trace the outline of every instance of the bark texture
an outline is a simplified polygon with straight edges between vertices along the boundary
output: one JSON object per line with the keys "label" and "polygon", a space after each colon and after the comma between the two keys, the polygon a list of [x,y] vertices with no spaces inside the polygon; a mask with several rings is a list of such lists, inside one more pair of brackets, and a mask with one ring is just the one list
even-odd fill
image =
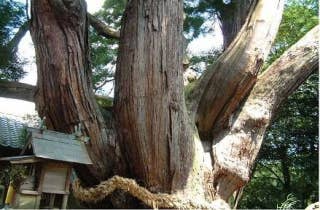
{"label": "bark texture", "polygon": [[[113,120],[106,124],[97,106],[92,90],[88,59],[87,29],[88,23],[84,0],[32,0],[32,10],[31,31],[36,50],[38,73],[38,81],[36,93],[36,101],[39,114],[48,118],[47,127],[64,132],[72,132],[75,125],[81,124],[85,134],[90,137],[88,148],[96,168],[89,169],[97,180],[105,179],[116,173],[136,180],[126,179],[116,176],[102,183],[96,188],[82,191],[87,198],[91,192],[100,199],[104,198],[101,186],[110,193],[118,188],[142,200],[148,195],[158,202],[163,202],[161,195],[166,197],[169,201],[183,203],[195,200],[201,204],[205,203],[210,206],[217,201],[225,204],[232,193],[243,186],[250,178],[252,167],[261,145],[265,131],[279,105],[318,66],[317,29],[311,31],[263,73],[258,77],[258,73],[268,53],[280,23],[284,0],[262,0],[250,5],[250,12],[239,34],[214,66],[201,77],[191,90],[188,100],[189,113],[187,113],[183,91],[183,46],[182,27],[183,0],[135,0],[129,1],[124,15],[120,39],[119,55],[117,63],[114,112],[115,116],[116,137],[113,131]],[[124,206],[123,194],[118,194],[118,200],[113,198],[119,208]],[[82,181],[94,180],[86,173],[82,173]],[[135,193],[138,188],[143,193],[138,197]],[[128,183],[132,184],[130,189],[125,187]],[[201,142],[195,124],[198,126]]]}
{"label": "bark texture", "polygon": [[195,141],[199,143],[197,136],[192,133],[194,128],[189,125],[183,93],[183,68],[182,64],[183,54],[182,42],[183,2],[175,0],[162,1],[152,0],[138,0],[129,2],[125,12],[122,27],[116,75],[115,104],[117,132],[123,154],[124,154],[132,176],[153,192],[166,192],[171,193],[193,187],[193,193],[201,196],[202,192],[197,192],[196,182],[201,182],[201,175],[197,177],[192,175],[200,172],[197,156],[202,154],[197,150]]}
{"label": "bark texture", "polygon": [[288,97],[318,66],[318,60],[317,35],[319,31],[318,25],[287,51],[266,70],[258,79],[252,91],[242,106],[235,114],[231,123],[231,127],[220,132],[214,140],[214,143],[212,148],[213,152],[214,166],[214,182],[218,196],[225,200],[231,195],[233,191],[242,186],[249,181],[253,165],[261,146],[264,134],[280,103]]}
{"label": "bark texture", "polygon": [[212,134],[227,126],[230,115],[234,112],[243,98],[248,94],[256,80],[259,71],[270,50],[273,41],[275,37],[281,20],[284,2],[283,0],[270,1],[268,0],[261,0],[255,5],[253,4],[246,22],[238,35],[221,57],[217,61],[214,66],[205,72],[193,87],[188,98],[191,103],[188,103],[190,111],[194,114],[194,119],[198,127],[201,138],[208,140],[212,138]]}
{"label": "bark texture", "polygon": [[113,165],[117,156],[115,153],[115,137],[112,132],[108,130],[105,124],[94,98],[91,81],[91,73],[89,67],[88,50],[86,5],[83,0],[67,1],[57,0],[53,1],[45,0],[32,0],[31,5],[32,18],[31,21],[31,33],[35,47],[38,73],[38,77],[36,95],[36,107],[41,117],[45,116],[48,128],[63,132],[69,133],[74,132],[74,127],[81,124],[84,134],[90,137],[88,147],[90,155],[95,165],[90,170],[93,175],[88,176],[87,170],[79,170],[79,174],[85,176],[88,182],[92,181],[105,179],[112,171]]}
{"label": "bark texture", "polygon": [[236,1],[231,1],[231,2],[218,10],[219,12],[219,18],[221,22],[221,28],[223,35],[223,42],[224,40],[223,46],[225,49],[229,46],[243,26],[250,11],[250,8],[258,2],[255,0],[238,0]]}

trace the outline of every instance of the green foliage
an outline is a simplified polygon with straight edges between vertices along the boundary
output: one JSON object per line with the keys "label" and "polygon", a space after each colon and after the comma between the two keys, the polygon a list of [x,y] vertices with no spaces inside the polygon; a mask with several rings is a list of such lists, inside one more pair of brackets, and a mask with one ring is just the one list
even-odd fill
{"label": "green foliage", "polygon": [[198,73],[201,73],[210,66],[214,64],[217,59],[222,53],[222,49],[213,49],[208,52],[201,54],[192,56],[189,60],[189,68]]}
{"label": "green foliage", "polygon": [[217,19],[217,15],[219,15],[219,11],[227,6],[222,0],[196,0],[198,1],[190,0],[185,0],[184,3],[185,18],[184,25],[184,31],[189,39],[189,41],[193,39],[198,37],[200,34],[204,34],[212,31],[211,27],[207,27],[203,24],[207,21],[214,23]]}
{"label": "green foliage", "polygon": [[108,108],[112,107],[113,103],[113,99],[112,98],[104,97],[96,96],[96,99],[97,103],[101,106],[99,107]]}
{"label": "green foliage", "polygon": [[[90,29],[89,37],[89,41],[91,45],[91,61],[93,69],[93,82],[95,91],[99,91],[104,84],[113,80],[115,69],[116,59],[118,47],[118,40],[110,39],[103,38],[99,35],[92,29]],[[106,23],[109,26],[115,29],[120,30],[121,20],[126,4],[127,0],[105,0],[104,4],[102,9],[94,15],[99,19]]]}
{"label": "green foliage", "polygon": [[311,29],[319,23],[318,16],[318,0],[291,0],[286,2],[286,8],[284,11],[281,24],[273,47],[267,61],[267,65],[270,65],[272,62],[283,54],[283,52],[295,43],[302,37]]}
{"label": "green foliage", "polygon": [[295,205],[299,202],[292,194],[289,194],[287,197],[287,198],[284,202],[279,205],[277,205],[277,209],[295,209]]}
{"label": "green foliage", "polygon": [[279,189],[281,189],[281,180],[273,174],[279,174],[281,173],[279,169],[279,165],[275,165],[272,169],[272,171],[264,167],[258,163],[255,170],[254,176],[251,180],[249,184],[245,187],[243,196],[242,196],[239,207],[241,209],[247,209],[245,208],[254,209],[274,209],[278,203],[281,203],[285,198],[283,194]]}
{"label": "green foliage", "polygon": [[27,167],[24,165],[12,165],[9,172],[10,182],[11,180],[13,187],[18,190],[21,184],[27,177]]}
{"label": "green foliage", "polygon": [[1,16],[0,23],[1,28],[0,29],[0,39],[2,44],[5,43],[9,42],[10,40],[14,35],[15,34],[15,30],[21,26],[24,23],[25,19],[24,17],[25,15],[23,4],[10,0],[2,0],[0,3],[0,12]]}
{"label": "green foliage", "polygon": [[22,119],[23,119],[24,123],[25,122],[28,127],[40,127],[40,124],[41,120],[37,114],[27,114],[25,115],[24,115]]}
{"label": "green foliage", "polygon": [[0,3],[0,14],[1,18],[0,19],[0,80],[17,80],[23,77],[25,73],[22,68],[24,62],[19,59],[15,52],[10,45],[10,41],[14,36],[18,28],[20,28],[26,20],[25,17],[25,13],[24,9],[23,4],[10,0],[2,0]]}
{"label": "green foliage", "polygon": [[27,177],[27,166],[23,165],[13,165],[11,166],[7,166],[3,168],[1,168],[0,173],[0,183],[3,184],[8,185],[10,181],[15,189],[19,189],[20,185]]}
{"label": "green foliage", "polygon": [[[296,203],[296,208],[305,208],[307,205],[316,201],[318,197],[318,165],[319,163],[318,156],[319,149],[318,138],[318,75],[316,72],[292,95],[288,99],[280,108],[274,121],[267,132],[259,157],[253,178],[246,188],[242,201],[240,203],[240,208],[274,208],[285,199],[288,194],[294,195],[300,202]],[[285,166],[290,173],[286,175]],[[290,178],[289,180],[285,180],[286,176]]]}
{"label": "green foliage", "polygon": [[10,169],[9,167],[5,165],[6,166],[0,165],[0,184],[3,185],[9,185],[10,181],[9,173]]}

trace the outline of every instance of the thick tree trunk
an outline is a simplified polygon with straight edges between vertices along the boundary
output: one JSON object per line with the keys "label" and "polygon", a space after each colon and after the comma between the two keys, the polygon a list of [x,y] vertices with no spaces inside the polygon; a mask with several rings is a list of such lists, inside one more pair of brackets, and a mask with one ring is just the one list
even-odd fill
{"label": "thick tree trunk", "polygon": [[46,0],[32,0],[31,5],[32,18],[31,21],[31,33],[35,46],[37,62],[38,76],[36,95],[36,107],[38,112],[41,117],[46,117],[46,123],[48,128],[63,132],[69,133],[74,132],[74,127],[81,124],[84,134],[90,137],[88,147],[91,158],[95,164],[93,168],[89,168],[94,176],[88,176],[87,170],[78,170],[79,174],[87,177],[83,180],[89,182],[106,179],[112,172],[116,160],[115,147],[116,147],[115,138],[112,131],[108,131],[94,98],[91,81],[91,73],[89,68],[88,55],[88,51],[86,5],[83,0],[68,1],[56,0],[52,1]]}
{"label": "thick tree trunk", "polygon": [[225,50],[228,46],[229,46],[243,26],[250,11],[250,8],[254,8],[257,1],[255,0],[238,0],[236,1],[231,1],[231,2],[218,10],[219,14],[219,18],[221,22],[221,28],[223,35],[223,46]]}
{"label": "thick tree trunk", "polygon": [[[112,129],[108,129],[96,104],[92,90],[88,59],[87,20],[84,0],[67,1],[63,0],[32,0],[32,10],[31,31],[36,50],[38,73],[38,87],[36,91],[36,101],[39,114],[47,117],[47,124],[49,128],[65,132],[73,132],[73,127],[81,123],[84,133],[90,137],[89,150],[96,168],[90,168],[96,179],[105,179],[116,173],[135,179],[139,185],[131,180],[116,176],[106,182],[97,190],[84,190],[83,197],[87,198],[91,196],[90,192],[101,200],[105,197],[102,193],[111,192],[117,188],[130,193],[150,205],[150,197],[165,207],[190,206],[188,207],[214,206],[207,202],[221,198],[226,201],[235,190],[241,187],[249,180],[253,164],[260,148],[264,133],[278,106],[315,68],[318,63],[317,38],[317,29],[313,30],[287,52],[258,78],[258,72],[270,48],[280,22],[283,1],[260,0],[250,13],[242,30],[211,71],[206,72],[192,90],[189,113],[186,108],[183,93],[182,42],[183,0],[129,0],[123,21],[116,75],[115,101],[116,137]],[[196,122],[203,140],[201,144],[194,122]],[[190,205],[195,200],[203,205]],[[138,188],[143,194],[135,195]]]}
{"label": "thick tree trunk", "polygon": [[115,104],[117,132],[122,151],[125,156],[132,177],[136,178],[143,185],[154,192],[164,192],[173,193],[179,191],[189,191],[185,189],[193,187],[193,195],[203,195],[201,181],[195,174],[200,173],[198,155],[202,155],[202,151],[196,151],[199,140],[193,128],[189,123],[183,95],[183,72],[182,61],[183,57],[182,38],[183,10],[183,2],[174,0],[163,1],[151,0],[138,0],[129,2],[125,12],[122,27],[116,75]]}
{"label": "thick tree trunk", "polygon": [[198,127],[200,135],[204,141],[212,139],[214,133],[228,126],[229,117],[236,109],[243,98],[248,94],[256,80],[258,73],[262,66],[264,61],[270,50],[273,41],[276,35],[281,20],[284,2],[283,0],[270,1],[268,0],[260,0],[251,11],[248,16],[246,22],[238,35],[228,48],[216,62],[213,67],[207,70],[196,83],[187,98],[190,111],[195,114],[193,117]]}

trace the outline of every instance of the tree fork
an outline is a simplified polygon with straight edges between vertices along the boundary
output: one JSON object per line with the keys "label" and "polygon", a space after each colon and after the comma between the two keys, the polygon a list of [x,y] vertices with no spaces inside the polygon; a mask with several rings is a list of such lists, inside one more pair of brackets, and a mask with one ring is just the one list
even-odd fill
{"label": "tree fork", "polygon": [[[274,37],[282,8],[282,1],[260,0],[255,13],[250,12],[250,17],[240,34],[221,58],[213,71],[206,72],[197,85],[199,92],[195,91],[194,109],[201,134],[216,130],[212,144],[202,149],[196,127],[189,121],[184,102],[182,79],[182,1],[172,0],[163,1],[149,0],[131,0],[126,11],[122,28],[116,78],[115,114],[116,120],[117,140],[114,134],[112,119],[109,131],[95,102],[90,79],[87,40],[87,18],[83,0],[65,1],[32,0],[32,10],[31,31],[36,50],[38,73],[38,88],[36,92],[37,107],[41,116],[47,116],[49,128],[66,132],[73,132],[73,126],[81,122],[85,133],[91,138],[89,150],[98,167],[92,170],[98,179],[106,179],[119,170],[125,176],[134,178],[138,184],[153,194],[158,192],[182,197],[186,200],[207,198],[208,202],[220,198],[227,201],[232,192],[248,181],[251,174],[250,170],[260,148],[264,133],[279,105],[318,65],[317,30],[316,28],[291,48],[264,73],[257,78],[257,73],[268,51]],[[213,169],[213,173],[209,173],[216,195],[204,197],[209,190],[204,187],[209,185],[204,178],[208,168]],[[218,98],[212,96],[226,90],[222,103],[214,104]],[[124,153],[125,161],[118,163]],[[269,18],[276,20],[274,24],[269,23]],[[227,127],[221,126],[227,121]],[[87,174],[85,170],[79,170],[85,173],[84,178]],[[272,9],[264,9],[269,5]],[[226,91],[230,87],[233,91]],[[247,96],[246,100],[239,104]]]}

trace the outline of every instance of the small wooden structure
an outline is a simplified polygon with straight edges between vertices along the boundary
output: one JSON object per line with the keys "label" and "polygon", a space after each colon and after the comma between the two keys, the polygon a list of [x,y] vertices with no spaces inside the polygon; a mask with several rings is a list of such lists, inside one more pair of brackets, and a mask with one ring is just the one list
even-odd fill
{"label": "small wooden structure", "polygon": [[18,165],[26,166],[27,177],[15,190],[11,203],[11,208],[27,208],[31,209],[48,208],[60,208],[65,209],[67,204],[72,168],[76,164],[92,164],[86,149],[84,142],[77,139],[75,135],[69,135],[53,131],[30,128],[28,128],[29,135],[25,146],[22,151],[20,156],[8,157],[0,158],[0,161],[9,161],[13,166]]}
{"label": "small wooden structure", "polygon": [[1,209],[4,205],[4,200],[5,190],[5,186],[1,185],[0,185],[0,207]]}

